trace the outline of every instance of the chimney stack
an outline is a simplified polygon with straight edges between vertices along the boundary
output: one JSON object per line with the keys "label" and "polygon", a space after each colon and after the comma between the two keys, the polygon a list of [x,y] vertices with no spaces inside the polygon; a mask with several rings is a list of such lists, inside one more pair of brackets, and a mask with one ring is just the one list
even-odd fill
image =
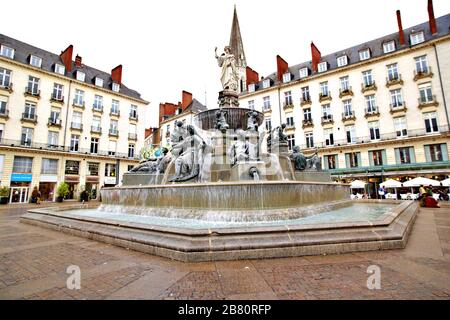
{"label": "chimney stack", "polygon": [[278,54],[276,58],[277,62],[277,77],[278,81],[282,81],[283,77],[283,73],[284,74],[288,72],[288,63],[282,58],[281,58]]}
{"label": "chimney stack", "polygon": [[314,44],[315,43],[311,42],[311,46],[312,64],[312,70],[313,72],[317,72],[318,70],[318,64],[320,63],[321,59],[321,53],[318,49]]}
{"label": "chimney stack", "polygon": [[77,54],[75,58],[75,63],[77,67],[81,67],[82,63],[82,57]]}
{"label": "chimney stack", "polygon": [[405,45],[405,40],[404,31],[402,25],[401,15],[400,10],[397,10],[396,12],[398,25],[399,33],[399,44],[401,45]]}
{"label": "chimney stack", "polygon": [[182,93],[182,101],[181,106],[184,111],[192,102],[193,98],[191,93],[183,90]]}
{"label": "chimney stack", "polygon": [[434,15],[433,2],[432,0],[428,0],[428,7],[429,23],[430,31],[433,35],[437,33],[437,28],[436,21]]}
{"label": "chimney stack", "polygon": [[113,81],[114,82],[120,84],[121,84],[122,76],[122,65],[118,65],[118,66],[113,69],[112,69],[111,73],[111,77]]}
{"label": "chimney stack", "polygon": [[71,72],[72,70],[72,63],[73,49],[73,45],[69,45],[65,50],[61,52],[60,56],[61,60],[63,63],[67,72]]}

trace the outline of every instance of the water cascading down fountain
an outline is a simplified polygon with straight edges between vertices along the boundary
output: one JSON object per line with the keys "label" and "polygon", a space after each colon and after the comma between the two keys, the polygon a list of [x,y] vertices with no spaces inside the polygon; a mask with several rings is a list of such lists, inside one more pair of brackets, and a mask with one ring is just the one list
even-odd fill
{"label": "water cascading down fountain", "polygon": [[124,175],[122,186],[101,189],[102,204],[98,208],[44,209],[31,210],[22,218],[22,222],[43,226],[145,252],[184,261],[226,260],[237,259],[279,257],[397,248],[403,248],[418,207],[412,202],[399,203],[393,202],[352,204],[349,200],[348,186],[331,182],[329,173],[321,170],[321,160],[317,153],[310,157],[305,157],[297,146],[289,153],[284,124],[266,133],[262,126],[263,114],[257,111],[238,107],[238,80],[234,57],[227,46],[222,56],[215,55],[221,70],[222,90],[219,94],[218,107],[196,114],[193,125],[177,122],[171,135],[172,149],[164,149],[158,158],[144,161]]}

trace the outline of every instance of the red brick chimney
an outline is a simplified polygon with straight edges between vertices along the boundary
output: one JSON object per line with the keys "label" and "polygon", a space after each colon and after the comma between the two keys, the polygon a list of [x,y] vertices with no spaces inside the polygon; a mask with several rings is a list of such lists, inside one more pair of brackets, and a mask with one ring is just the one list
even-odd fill
{"label": "red brick chimney", "polygon": [[188,92],[183,90],[182,93],[182,101],[181,106],[184,111],[192,102],[193,98],[192,99],[192,94]]}
{"label": "red brick chimney", "polygon": [[65,50],[61,52],[60,57],[67,71],[70,72],[72,71],[72,63],[73,49],[73,45],[69,45]]}
{"label": "red brick chimney", "polygon": [[315,43],[311,42],[311,46],[312,64],[312,68],[313,72],[317,72],[318,70],[318,64],[320,63],[321,59],[321,53],[318,49],[314,44]]}
{"label": "red brick chimney", "polygon": [[433,2],[432,0],[428,0],[428,9],[429,21],[430,31],[432,34],[436,34],[437,32],[437,28],[436,21],[434,15]]}
{"label": "red brick chimney", "polygon": [[111,77],[113,81],[114,82],[120,84],[121,84],[122,76],[122,65],[118,65],[118,66],[113,69],[112,69],[111,73]]}
{"label": "red brick chimney", "polygon": [[249,84],[256,83],[259,81],[259,77],[258,73],[249,67],[247,65],[246,70],[246,82],[247,88]]}
{"label": "red brick chimney", "polygon": [[277,77],[278,81],[282,81],[283,77],[283,73],[284,74],[288,72],[288,63],[282,58],[281,58],[278,54],[276,58],[277,62]]}
{"label": "red brick chimney", "polygon": [[82,57],[77,54],[75,58],[75,63],[77,67],[81,67],[82,63]]}
{"label": "red brick chimney", "polygon": [[401,15],[400,10],[397,10],[396,12],[398,25],[399,33],[399,43],[400,45],[404,45],[405,44],[405,40],[404,31],[402,25]]}

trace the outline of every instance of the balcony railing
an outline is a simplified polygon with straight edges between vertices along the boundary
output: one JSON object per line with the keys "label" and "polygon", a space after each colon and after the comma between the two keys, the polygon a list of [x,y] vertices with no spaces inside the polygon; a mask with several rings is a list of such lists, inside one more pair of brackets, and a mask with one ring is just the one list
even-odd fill
{"label": "balcony railing", "polygon": [[[334,147],[338,147],[358,144],[374,142],[379,143],[379,142],[396,140],[407,138],[416,138],[428,136],[434,136],[444,134],[450,134],[449,125],[438,126],[438,132],[432,132],[434,133],[427,132],[425,128],[420,129],[408,130],[407,133],[407,137],[398,137],[397,132],[381,133],[380,138],[376,140],[372,140],[370,136],[355,137],[351,143],[346,140],[348,139],[334,140]],[[315,141],[315,147],[322,148],[328,148],[331,146],[327,146],[325,142],[319,142]],[[298,146],[302,149],[308,149],[305,144]]]}
{"label": "balcony railing", "polygon": [[342,120],[344,121],[351,120],[355,120],[355,114],[353,110],[351,111],[343,112],[342,115]]}
{"label": "balcony railing", "polygon": [[128,139],[131,140],[137,140],[137,134],[135,133],[129,133],[128,135]]}
{"label": "balcony railing", "polygon": [[83,109],[85,108],[85,101],[80,101],[82,102],[76,101],[74,98],[73,102],[73,106],[76,107]]}
{"label": "balcony railing", "polygon": [[83,129],[83,124],[78,122],[71,122],[71,129],[76,130],[82,131]]}
{"label": "balcony railing", "polygon": [[377,87],[375,81],[373,81],[369,83],[362,83],[361,86],[361,92],[364,93],[368,91],[376,91],[377,89]]}
{"label": "balcony railing", "polygon": [[26,85],[24,94],[28,96],[32,96],[38,98],[40,98],[40,91],[39,89],[35,90],[34,90],[31,88],[27,86]]}
{"label": "balcony railing", "polygon": [[138,115],[136,114],[130,113],[129,115],[129,119],[132,120],[133,120],[137,121],[138,119]]}
{"label": "balcony railing", "polygon": [[386,77],[386,87],[388,88],[395,85],[403,85],[402,75],[401,74],[397,74],[395,75],[394,75]]}
{"label": "balcony railing", "polygon": [[428,97],[424,97],[418,98],[418,105],[419,109],[420,109],[431,106],[437,106],[438,104],[437,100],[435,95],[430,96],[432,97],[426,96]]}
{"label": "balcony railing", "polygon": [[50,101],[51,100],[53,102],[55,102],[63,104],[64,102],[64,96],[60,95],[62,96],[58,96],[52,93]]}
{"label": "balcony railing", "polygon": [[302,122],[302,128],[305,128],[314,126],[313,121],[312,119],[304,119]]}
{"label": "balcony railing", "polygon": [[91,133],[98,133],[98,134],[102,132],[102,128],[99,126],[91,126]]}
{"label": "balcony railing", "polygon": [[294,106],[292,102],[293,101],[285,101],[283,104],[283,108],[284,110],[288,109],[292,109]]}
{"label": "balcony railing", "polygon": [[58,118],[51,118],[51,116],[48,120],[48,125],[51,126],[56,126],[61,127],[62,123],[62,120]]}
{"label": "balcony railing", "polygon": [[321,102],[325,101],[332,100],[332,98],[330,92],[325,92],[327,93],[319,93],[319,101]]}
{"label": "balcony railing", "polygon": [[11,82],[7,83],[3,84],[5,85],[0,85],[0,90],[8,91],[10,93],[14,92],[13,91],[13,83]]}
{"label": "balcony railing", "polygon": [[[0,138],[0,145],[12,147],[24,147],[32,149],[41,150],[45,150],[63,152],[72,152],[70,153],[76,152],[80,154],[84,154],[88,155],[91,154],[91,150],[88,148],[79,148],[78,151],[71,151],[70,146],[52,145],[53,144],[33,142],[30,140],[23,141],[17,140],[13,140]],[[96,151],[96,155],[104,156],[106,157],[110,156],[109,151],[101,150]],[[117,158],[125,158],[129,159],[128,153],[122,153],[116,152],[114,156]],[[139,160],[139,155],[135,155],[132,159]]]}
{"label": "balcony railing", "polygon": [[407,109],[405,102],[398,103],[398,102],[396,103],[390,103],[390,113],[392,114],[396,112],[400,112],[408,110]]}
{"label": "balcony railing", "polygon": [[341,98],[347,96],[353,96],[354,94],[352,90],[352,87],[350,86],[347,88],[340,88],[339,91],[339,98]]}
{"label": "balcony railing", "polygon": [[378,107],[373,107],[371,108],[365,108],[365,117],[374,116],[379,116],[380,114]]}
{"label": "balcony railing", "polygon": [[119,134],[119,133],[118,129],[110,128],[109,131],[109,136],[113,136],[117,137]]}
{"label": "balcony railing", "polygon": [[428,67],[424,68],[421,70],[415,70],[414,73],[414,81],[425,78],[429,78],[433,77],[432,69],[429,65]]}
{"label": "balcony railing", "polygon": [[263,106],[263,110],[262,108],[263,113],[271,112],[271,105],[267,105]]}
{"label": "balcony railing", "polygon": [[101,105],[93,104],[92,110],[96,112],[100,112],[103,113],[103,105]]}
{"label": "balcony railing", "polygon": [[300,104],[301,106],[308,105],[312,103],[311,98],[309,95],[308,96],[304,97],[306,96],[302,96],[301,99]]}
{"label": "balcony railing", "polygon": [[22,113],[22,117],[21,120],[24,121],[35,123],[37,123],[37,116],[36,114]]}
{"label": "balcony railing", "polygon": [[4,109],[0,109],[0,118],[8,119],[9,117],[9,110],[5,108]]}
{"label": "balcony railing", "polygon": [[118,110],[110,110],[109,116],[110,114],[110,116],[114,116],[119,117],[120,115],[120,111]]}
{"label": "balcony railing", "polygon": [[330,124],[334,123],[333,116],[331,115],[326,115],[321,117],[321,121],[322,125],[326,124]]}

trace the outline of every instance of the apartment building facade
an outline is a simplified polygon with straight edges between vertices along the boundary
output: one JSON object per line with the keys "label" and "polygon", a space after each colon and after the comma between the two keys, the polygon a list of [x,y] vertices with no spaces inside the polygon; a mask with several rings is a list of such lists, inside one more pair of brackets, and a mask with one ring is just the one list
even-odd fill
{"label": "apartment building facade", "polygon": [[90,190],[94,198],[98,196],[98,190],[103,186],[113,186],[120,183],[122,174],[139,162],[139,150],[143,147],[145,126],[144,122],[145,108],[149,103],[141,98],[139,93],[126,87],[122,82],[122,65],[117,66],[109,74],[83,64],[81,57],[77,55],[73,62],[73,46],[71,45],[59,55],[48,52],[4,35],[0,35],[0,184],[11,188],[10,202],[27,202],[34,187],[38,187],[44,200],[53,201],[56,196],[56,188],[63,180],[71,186],[69,198],[76,199],[80,191],[84,189]]}
{"label": "apartment building facade", "polygon": [[377,184],[387,177],[403,180],[419,175],[445,179],[450,173],[449,150],[450,136],[449,132],[450,72],[450,13],[435,20],[431,1],[429,1],[429,21],[404,30],[402,26],[400,12],[397,12],[399,32],[322,57],[316,46],[311,42],[312,61],[290,67],[281,57],[277,56],[277,72],[259,80],[255,71],[247,67],[247,92],[240,96],[240,105],[263,112],[265,116],[265,126],[268,131],[283,123],[287,124],[286,132],[291,150],[297,144],[307,156],[317,152],[322,157],[323,167],[331,172],[335,180],[349,182],[355,178],[368,180],[374,192]]}

